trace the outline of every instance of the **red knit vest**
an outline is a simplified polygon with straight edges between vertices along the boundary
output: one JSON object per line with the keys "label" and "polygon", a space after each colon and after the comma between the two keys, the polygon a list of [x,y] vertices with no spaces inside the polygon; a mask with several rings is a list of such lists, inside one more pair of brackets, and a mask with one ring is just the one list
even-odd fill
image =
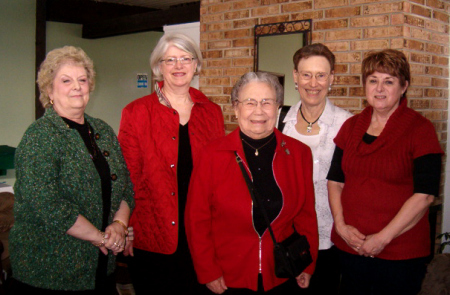
{"label": "red knit vest", "polygon": [[[389,119],[383,131],[373,143],[367,145],[362,139],[370,124],[373,108],[368,106],[362,113],[347,120],[334,140],[337,146],[344,150],[342,166],[345,176],[345,183],[341,198],[345,223],[356,227],[362,234],[369,235],[377,233],[391,221],[403,205],[413,194],[413,160],[418,157],[433,153],[442,153],[434,128],[430,121],[406,106],[405,98]],[[430,242],[428,216],[428,211],[413,228],[391,241],[377,257],[384,259],[395,260],[409,259],[430,255]],[[340,238],[333,227],[332,240],[338,248],[352,254],[357,254]]]}

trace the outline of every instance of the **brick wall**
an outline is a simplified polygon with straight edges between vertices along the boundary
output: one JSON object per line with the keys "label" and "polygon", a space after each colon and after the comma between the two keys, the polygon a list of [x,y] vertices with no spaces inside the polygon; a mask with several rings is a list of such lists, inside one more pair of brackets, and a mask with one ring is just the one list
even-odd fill
{"label": "brick wall", "polygon": [[371,50],[387,48],[402,49],[408,57],[413,71],[412,84],[408,91],[411,107],[419,111],[434,123],[444,149],[447,135],[447,115],[449,90],[449,24],[450,2],[440,0],[390,1],[349,0],[201,0],[201,48],[205,61],[200,80],[200,88],[211,100],[221,105],[224,113],[227,131],[235,130],[236,123],[230,103],[230,91],[236,80],[243,74],[253,69],[254,25],[305,19],[313,19],[313,42],[323,42],[335,53],[337,60],[335,82],[330,98],[338,105],[355,113],[360,111],[365,105],[360,72],[360,65],[365,53]]}
{"label": "brick wall", "polygon": [[227,132],[236,129],[236,120],[230,104],[230,93],[235,81],[243,74],[253,69],[254,25],[306,19],[313,19],[313,42],[323,42],[335,53],[337,60],[335,82],[330,97],[337,105],[356,113],[364,109],[365,103],[360,72],[360,66],[365,54],[371,50],[390,48],[400,49],[408,56],[412,71],[412,82],[408,92],[410,106],[420,112],[434,123],[442,147],[446,152],[449,86],[449,26],[450,0],[413,0],[407,1],[369,0],[201,0],[201,48],[205,62],[200,79],[200,89],[213,101],[221,105],[224,115]]}

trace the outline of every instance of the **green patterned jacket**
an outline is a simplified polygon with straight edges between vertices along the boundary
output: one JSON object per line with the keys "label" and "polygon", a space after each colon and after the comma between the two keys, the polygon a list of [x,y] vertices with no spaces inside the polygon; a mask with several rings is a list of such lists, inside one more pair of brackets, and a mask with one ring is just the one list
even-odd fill
{"label": "green patterned jacket", "polygon": [[[15,223],[10,234],[10,248],[13,277],[22,282],[40,288],[62,290],[78,290],[95,289],[95,275],[99,250],[89,242],[80,240],[66,234],[67,230],[74,224],[79,214],[85,216],[96,228],[101,228],[102,214],[101,180],[85,145],[77,130],[69,128],[53,109],[49,107],[43,117],[32,123],[25,133],[16,151],[15,158],[16,180],[14,187],[15,199],[14,209]],[[111,127],[101,120],[85,115],[86,119],[92,127],[96,136],[96,142],[109,164],[112,178],[112,186],[110,223],[122,200],[126,201],[130,208],[134,208],[133,192],[130,177],[115,134]],[[110,252],[108,262],[108,273],[113,273],[116,258]]]}

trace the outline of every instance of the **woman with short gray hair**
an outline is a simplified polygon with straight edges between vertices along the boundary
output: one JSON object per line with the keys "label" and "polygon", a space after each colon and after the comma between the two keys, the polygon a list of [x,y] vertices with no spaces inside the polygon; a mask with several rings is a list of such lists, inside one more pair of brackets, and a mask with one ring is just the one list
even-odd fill
{"label": "woman with short gray hair", "polygon": [[133,228],[134,240],[127,244],[124,254],[135,256],[130,259],[129,268],[136,294],[200,294],[200,285],[196,282],[196,278],[187,244],[184,226],[184,211],[191,172],[203,146],[210,141],[224,135],[224,123],[221,108],[212,102],[200,91],[189,86],[192,79],[201,70],[202,59],[198,46],[188,37],[182,34],[165,34],[159,41],[151,55],[150,62],[154,76],[157,80],[154,93],[135,100],[123,109],[119,133],[119,139],[134,185],[136,208],[130,219],[130,224]]}
{"label": "woman with short gray hair", "polygon": [[160,67],[161,62],[170,46],[173,46],[186,53],[190,56],[195,63],[194,71],[194,75],[198,75],[200,73],[203,59],[200,51],[196,43],[189,37],[183,34],[173,33],[175,34],[165,34],[160,40],[154,49],[151,55],[150,60],[150,65],[154,75],[154,78],[158,81],[164,80],[163,74]]}
{"label": "woman with short gray hair", "polygon": [[[283,90],[277,78],[271,74],[260,72],[256,73],[250,72],[241,77],[232,90],[232,101],[239,127],[234,132],[207,145],[196,164],[193,171],[186,208],[186,232],[198,280],[216,294],[269,294],[273,295],[296,294],[303,288],[308,287],[310,278],[314,270],[318,247],[318,237],[317,222],[314,206],[314,191],[312,179],[312,158],[310,149],[304,144],[281,133],[275,127],[279,108],[283,100]],[[306,236],[309,242],[313,261],[305,270],[290,279],[280,278],[275,275],[273,244],[267,222],[270,222],[277,241],[283,241],[295,231]],[[254,205],[238,161],[243,164],[258,194],[259,206]],[[264,207],[267,214],[266,221],[259,207]]]}
{"label": "woman with short gray hair", "polygon": [[273,75],[266,72],[249,72],[241,77],[241,78],[234,86],[232,90],[231,97],[231,102],[233,106],[238,102],[239,96],[241,89],[251,82],[259,82],[268,84],[271,88],[275,90],[276,101],[277,105],[282,106],[284,102],[284,90],[277,77]]}
{"label": "woman with short gray hair", "polygon": [[12,294],[69,294],[74,295],[105,294],[109,295],[116,294],[115,275],[115,256],[124,250],[130,213],[134,205],[132,183],[116,136],[112,128],[102,120],[86,115],[85,110],[90,100],[90,94],[95,85],[95,74],[93,62],[81,48],[65,46],[50,51],[40,66],[37,82],[42,106],[46,109],[44,115],[28,127],[15,153],[15,166],[16,172],[14,213],[15,223],[9,237],[13,275]]}

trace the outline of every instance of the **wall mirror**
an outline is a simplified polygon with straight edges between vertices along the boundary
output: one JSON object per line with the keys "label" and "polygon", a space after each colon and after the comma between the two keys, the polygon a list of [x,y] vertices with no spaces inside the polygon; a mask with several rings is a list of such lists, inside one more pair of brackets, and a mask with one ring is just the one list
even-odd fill
{"label": "wall mirror", "polygon": [[278,76],[284,87],[285,93],[284,105],[293,105],[299,101],[298,93],[294,88],[294,83],[292,75],[293,67],[293,63],[292,58],[295,52],[300,48],[311,43],[312,22],[310,19],[297,21],[268,24],[258,25],[255,26],[255,34],[254,67],[254,71],[265,71],[270,72]]}

